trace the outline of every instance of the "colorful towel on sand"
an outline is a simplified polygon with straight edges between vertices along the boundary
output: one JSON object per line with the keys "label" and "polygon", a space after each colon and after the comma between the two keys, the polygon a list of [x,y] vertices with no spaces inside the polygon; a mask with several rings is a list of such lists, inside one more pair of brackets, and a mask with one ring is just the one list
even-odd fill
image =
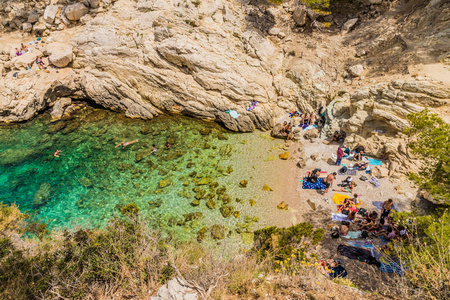
{"label": "colorful towel on sand", "polygon": [[305,189],[326,189],[326,187],[324,183],[322,182],[323,180],[323,178],[318,178],[318,180],[316,183],[312,183],[306,179],[308,178],[306,177],[304,177],[303,180],[303,184],[302,188]]}
{"label": "colorful towel on sand", "polygon": [[339,213],[336,214],[332,213],[332,221],[343,221],[347,220],[347,215]]}
{"label": "colorful towel on sand", "polygon": [[[372,204],[374,206],[379,210],[382,211],[383,202],[381,201],[373,201]],[[397,204],[394,201],[393,205],[393,209],[397,211],[399,211]]]}
{"label": "colorful towel on sand", "polygon": [[387,264],[385,264],[381,262],[381,265],[379,269],[382,272],[390,273],[394,273],[401,276],[404,276],[405,270],[405,268],[401,265],[394,262],[391,262]]}
{"label": "colorful towel on sand", "polygon": [[347,171],[343,173],[339,172],[338,171],[338,175],[342,175],[353,176],[357,174],[357,171],[355,170],[347,169]]}
{"label": "colorful towel on sand", "polygon": [[371,158],[368,158],[369,162],[370,165],[377,166],[381,166],[382,164],[383,163],[379,160]]}
{"label": "colorful towel on sand", "polygon": [[368,249],[370,249],[374,247],[373,245],[373,241],[371,240],[353,240],[351,241],[347,241],[347,244],[350,246],[363,248]]}
{"label": "colorful towel on sand", "polygon": [[[347,195],[346,195],[335,193],[332,198],[332,201],[337,204],[343,204],[345,199],[347,198],[351,198],[351,196]],[[358,198],[359,202],[357,205],[353,205],[356,207],[359,207],[361,203],[361,199]]]}
{"label": "colorful towel on sand", "polygon": [[346,236],[341,235],[341,237],[349,239],[355,239],[360,238],[361,234],[361,231],[349,231]]}

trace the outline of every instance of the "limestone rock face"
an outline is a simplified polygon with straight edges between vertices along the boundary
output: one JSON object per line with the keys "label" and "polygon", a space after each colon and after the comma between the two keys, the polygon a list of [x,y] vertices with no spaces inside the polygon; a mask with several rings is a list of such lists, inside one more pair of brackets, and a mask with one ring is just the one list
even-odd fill
{"label": "limestone rock face", "polygon": [[22,30],[25,32],[31,32],[33,28],[32,24],[30,23],[23,23],[22,26]]}
{"label": "limestone rock face", "polygon": [[67,6],[65,10],[65,15],[67,18],[68,19],[72,21],[76,21],[78,20],[86,14],[89,10],[84,4],[80,3],[75,3],[77,4],[72,4]]}
{"label": "limestone rock face", "polygon": [[64,97],[63,97],[54,104],[51,114],[52,118],[52,120],[59,120],[64,114],[65,108],[69,106],[72,103],[70,98]]}
{"label": "limestone rock face", "polygon": [[50,5],[45,8],[45,9],[43,17],[45,22],[50,24],[54,24],[53,23],[57,14],[59,10],[59,6],[57,5]]}
{"label": "limestone rock face", "polygon": [[294,11],[292,16],[294,21],[297,26],[303,26],[306,24],[307,14],[307,10],[306,6],[303,5],[299,5]]}
{"label": "limestone rock face", "polygon": [[27,21],[27,22],[32,24],[36,23],[39,19],[39,14],[36,10],[32,10],[29,15]]}
{"label": "limestone rock face", "polygon": [[341,31],[344,33],[346,33],[350,31],[355,25],[358,21],[358,18],[353,18],[344,23],[344,25],[342,27]]}
{"label": "limestone rock face", "polygon": [[186,300],[195,300],[199,299],[197,293],[187,286],[189,285],[181,279],[176,277],[167,282],[166,284],[159,289],[156,296],[150,298],[150,300],[165,300],[169,299]]}
{"label": "limestone rock face", "polygon": [[48,56],[49,54],[49,62],[56,66],[57,67],[61,67],[59,68],[65,67],[73,60],[73,56],[72,45],[64,43],[56,42],[54,43],[48,44],[46,50]]}

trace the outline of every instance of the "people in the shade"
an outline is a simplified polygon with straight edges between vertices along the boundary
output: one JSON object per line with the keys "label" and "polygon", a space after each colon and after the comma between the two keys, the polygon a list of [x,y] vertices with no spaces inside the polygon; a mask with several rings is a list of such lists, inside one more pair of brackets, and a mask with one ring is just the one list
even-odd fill
{"label": "people in the shade", "polygon": [[116,145],[115,148],[120,147],[118,146],[122,146],[122,149],[134,143],[138,142],[138,139],[135,140],[127,142],[122,142]]}
{"label": "people in the shade", "polygon": [[167,141],[166,140],[165,147],[166,150],[170,149],[172,145]]}
{"label": "people in the shade", "polygon": [[152,154],[157,152],[157,148],[155,144],[153,144],[152,147],[152,151],[151,152]]}
{"label": "people in the shade", "polygon": [[335,142],[333,141],[339,142],[339,138],[340,134],[339,136],[339,131],[335,131],[332,136],[331,139],[330,143],[331,142]]}
{"label": "people in the shade", "polygon": [[57,149],[56,149],[53,155],[55,156],[53,157],[60,157],[62,151]]}

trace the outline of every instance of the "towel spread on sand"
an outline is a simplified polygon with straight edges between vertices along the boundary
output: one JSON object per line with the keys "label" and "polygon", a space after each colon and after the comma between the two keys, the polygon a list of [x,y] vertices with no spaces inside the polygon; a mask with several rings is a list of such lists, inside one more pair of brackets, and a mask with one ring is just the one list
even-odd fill
{"label": "towel spread on sand", "polygon": [[304,177],[303,180],[303,184],[302,188],[305,189],[326,189],[326,187],[324,183],[322,182],[323,180],[323,178],[318,178],[317,182],[316,183],[312,183],[309,181],[308,181],[307,177]]}
{"label": "towel spread on sand", "polygon": [[[383,202],[381,201],[373,201],[372,204],[374,206],[379,210],[382,211]],[[397,204],[394,201],[393,205],[393,209],[397,211],[399,211]]]}
{"label": "towel spread on sand", "polygon": [[347,241],[347,244],[350,246],[363,248],[368,249],[370,249],[374,247],[372,243],[374,242],[371,240],[350,240],[352,241]]}
{"label": "towel spread on sand", "polygon": [[370,165],[377,166],[381,166],[382,164],[383,163],[379,160],[371,158],[368,158],[369,162]]}
{"label": "towel spread on sand", "polygon": [[355,239],[360,238],[361,234],[361,231],[349,231],[346,236],[341,235],[341,237],[349,239]]}
{"label": "towel spread on sand", "polygon": [[240,116],[239,115],[235,110],[230,110],[229,112],[230,116],[234,118],[235,119]]}
{"label": "towel spread on sand", "polygon": [[[346,195],[335,193],[332,198],[332,201],[337,204],[343,204],[345,199],[347,198],[351,198],[351,196],[347,195]],[[361,203],[361,199],[358,198],[359,202],[358,204],[352,206],[354,206],[359,207]]]}
{"label": "towel spread on sand", "polygon": [[347,220],[347,215],[339,213],[335,214],[336,213],[332,213],[332,220],[335,221],[343,221]]}

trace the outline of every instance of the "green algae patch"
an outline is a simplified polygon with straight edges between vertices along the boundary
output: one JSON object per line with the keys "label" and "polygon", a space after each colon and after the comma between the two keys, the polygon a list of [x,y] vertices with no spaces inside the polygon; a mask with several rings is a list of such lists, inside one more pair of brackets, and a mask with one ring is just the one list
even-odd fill
{"label": "green algae patch", "polygon": [[270,141],[274,140],[275,138],[272,137],[266,134],[262,134],[262,132],[259,136],[262,138],[267,140]]}
{"label": "green algae patch", "polygon": [[277,159],[277,156],[273,155],[271,155],[267,157],[264,161],[273,161]]}
{"label": "green algae patch", "polygon": [[262,189],[264,191],[273,191],[273,189],[272,189],[266,184],[265,183]]}
{"label": "green algae patch", "polygon": [[211,230],[211,234],[212,238],[216,240],[223,239],[225,236],[225,229],[223,225],[220,225],[216,224],[212,226]]}
{"label": "green algae patch", "polygon": [[283,201],[277,205],[277,209],[282,210],[288,210],[289,206],[288,208],[288,204],[287,204]]}
{"label": "green algae patch", "polygon": [[160,188],[164,188],[170,185],[171,183],[170,179],[165,179],[167,180],[163,180],[159,181],[158,186]]}
{"label": "green algae patch", "polygon": [[234,207],[233,206],[229,206],[225,205],[221,207],[220,206],[220,211],[223,217],[226,218],[227,218],[231,216],[234,210]]}
{"label": "green algae patch", "polygon": [[252,245],[254,241],[254,233],[252,232],[245,232],[241,233],[242,242],[247,245]]}

